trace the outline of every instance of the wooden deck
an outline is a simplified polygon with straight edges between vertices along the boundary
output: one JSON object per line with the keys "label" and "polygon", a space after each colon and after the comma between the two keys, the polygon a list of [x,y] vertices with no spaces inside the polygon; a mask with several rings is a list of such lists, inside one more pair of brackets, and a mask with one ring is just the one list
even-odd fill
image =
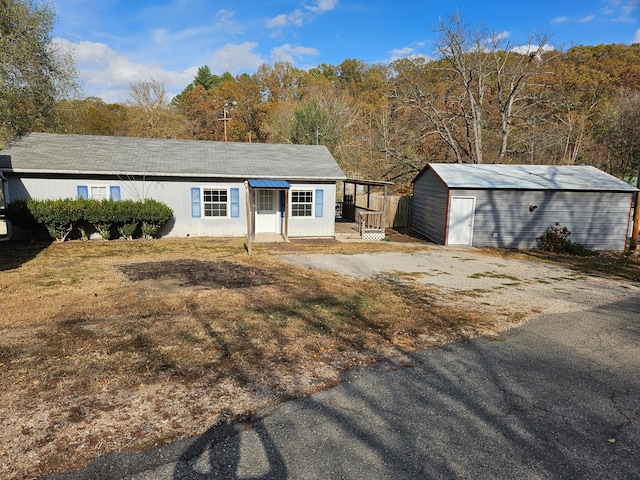
{"label": "wooden deck", "polygon": [[335,224],[335,234],[336,238],[341,239],[356,239],[361,238],[359,227],[358,223],[346,220],[336,219]]}
{"label": "wooden deck", "polygon": [[336,238],[360,238],[366,240],[381,240],[385,237],[384,212],[378,212],[366,211],[358,207],[355,213],[356,221],[352,221],[347,218],[336,218],[335,225],[335,232]]}

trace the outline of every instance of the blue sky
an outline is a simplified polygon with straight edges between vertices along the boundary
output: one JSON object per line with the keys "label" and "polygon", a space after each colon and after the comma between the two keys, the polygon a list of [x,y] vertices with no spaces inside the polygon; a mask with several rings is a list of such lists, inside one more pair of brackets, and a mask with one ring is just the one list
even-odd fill
{"label": "blue sky", "polygon": [[403,56],[414,55],[433,56],[434,29],[438,22],[458,10],[471,26],[481,25],[506,37],[513,45],[524,44],[536,31],[552,35],[550,44],[558,48],[582,45],[640,42],[640,0],[610,0],[513,2],[460,0],[456,3],[440,0],[311,0],[301,1],[279,0],[241,1],[171,0],[159,1],[137,0],[53,0],[57,18],[54,36],[61,45],[73,49],[86,96],[98,96],[109,102],[126,101],[130,84],[153,78],[163,82],[168,92],[175,95],[191,82],[199,66],[209,65],[213,73],[253,73],[263,62],[272,65],[277,61],[288,61],[297,67],[306,69],[322,63],[337,65],[346,59],[357,59],[369,63],[388,62]]}

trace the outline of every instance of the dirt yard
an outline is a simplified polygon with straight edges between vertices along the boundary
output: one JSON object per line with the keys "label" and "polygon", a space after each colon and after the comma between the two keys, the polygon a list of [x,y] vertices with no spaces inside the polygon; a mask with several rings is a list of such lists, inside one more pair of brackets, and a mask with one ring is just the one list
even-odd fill
{"label": "dirt yard", "polygon": [[[80,467],[102,455],[118,451],[143,449],[204,431],[216,423],[245,417],[270,405],[335,385],[344,369],[479,335],[501,337],[503,331],[533,314],[579,309],[640,293],[638,259],[625,260],[609,268],[614,259],[595,257],[585,266],[568,268],[545,260],[490,251],[434,247],[411,239],[402,244],[387,242],[343,244],[329,241],[300,241],[287,244],[255,244],[250,258],[239,240],[187,240],[80,242],[46,245],[0,244],[0,289],[4,312],[0,320],[0,387],[4,393],[0,409],[0,477],[21,479]],[[618,273],[630,271],[625,280]]]}

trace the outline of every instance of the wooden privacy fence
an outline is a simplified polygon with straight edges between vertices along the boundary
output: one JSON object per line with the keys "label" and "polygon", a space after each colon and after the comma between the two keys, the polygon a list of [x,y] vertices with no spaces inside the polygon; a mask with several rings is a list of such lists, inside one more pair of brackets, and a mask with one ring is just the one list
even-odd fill
{"label": "wooden privacy fence", "polygon": [[381,195],[371,195],[370,202],[370,209],[376,211],[385,211],[385,226],[391,228],[409,228],[411,216],[411,196],[386,196],[386,203],[383,210],[383,204],[385,197]]}

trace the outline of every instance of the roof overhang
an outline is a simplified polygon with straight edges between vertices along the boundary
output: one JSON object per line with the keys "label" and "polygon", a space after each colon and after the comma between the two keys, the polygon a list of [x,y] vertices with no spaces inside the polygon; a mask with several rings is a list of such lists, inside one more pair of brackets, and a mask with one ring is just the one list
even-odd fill
{"label": "roof overhang", "polygon": [[389,186],[394,184],[394,182],[386,181],[380,181],[360,179],[347,178],[342,181],[345,183],[349,183],[358,185],[381,186]]}
{"label": "roof overhang", "polygon": [[248,182],[250,187],[254,188],[277,189],[290,189],[291,185],[287,181],[283,180],[258,179],[249,179]]}
{"label": "roof overhang", "polygon": [[[27,174],[40,176],[45,175],[64,176],[62,175],[85,176],[129,177],[154,178],[190,178],[215,179],[222,180],[246,178],[246,173],[232,174],[207,173],[197,172],[185,172],[181,173],[156,171],[151,172],[139,171],[91,170],[33,169],[35,168],[6,168],[0,167],[0,172],[7,174]],[[300,182],[329,182],[344,181],[345,177],[332,176],[324,177],[316,177],[289,175],[289,180]],[[275,177],[271,178],[265,175],[264,180],[277,180],[282,177]]]}

